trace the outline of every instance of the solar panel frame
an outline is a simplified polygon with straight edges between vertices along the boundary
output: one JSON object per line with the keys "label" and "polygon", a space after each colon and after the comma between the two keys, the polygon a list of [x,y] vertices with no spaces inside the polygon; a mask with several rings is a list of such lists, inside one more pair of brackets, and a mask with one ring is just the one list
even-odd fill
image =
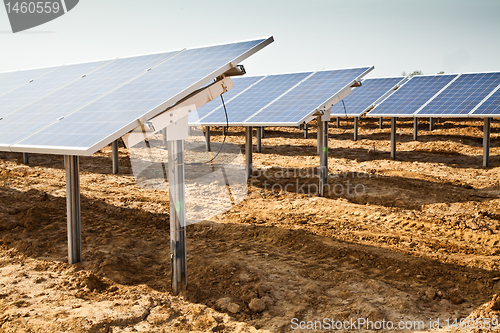
{"label": "solar panel frame", "polygon": [[[468,117],[481,103],[485,101],[487,97],[495,88],[494,88],[478,101],[474,101],[473,95],[484,93],[487,88],[481,89],[482,83],[478,80],[487,75],[497,74],[495,81],[490,84],[489,87],[498,87],[500,84],[500,72],[492,72],[477,72],[457,74],[457,78],[425,104],[414,113],[414,117],[452,117],[461,118]],[[451,99],[450,94],[455,94],[460,93],[459,105],[455,107],[456,112],[448,111],[439,112],[433,104],[437,104],[439,99]],[[460,85],[462,79],[466,80],[470,77],[469,82],[475,79],[479,79],[472,84],[465,82],[462,86],[466,87],[467,91],[461,91],[455,88],[453,84]],[[468,104],[470,108],[468,110],[465,105],[461,110],[466,110],[466,112],[459,112],[459,107],[463,104]],[[430,108],[434,106],[434,113],[431,109],[426,111],[426,108]],[[446,107],[450,107],[451,104],[442,103]],[[474,88],[474,91],[470,92],[468,91]],[[478,77],[474,78],[477,74]]]}
{"label": "solar panel frame", "polygon": [[[364,67],[360,67],[346,68],[331,70],[316,71],[304,81],[263,108],[247,119],[243,124],[245,126],[275,126],[294,127],[298,126],[302,123],[311,121],[314,117],[314,114],[320,110],[324,110],[328,109],[335,104],[340,101],[339,96],[347,94],[350,94],[352,86],[358,81],[374,69],[374,66],[366,66]],[[295,89],[300,89],[302,84],[307,84],[310,79],[319,73],[323,73],[352,70],[357,70],[356,69],[365,70],[335,92],[332,92],[326,100],[315,107],[312,107],[310,111],[304,111],[304,116],[294,121],[285,121],[281,122],[269,121],[256,121],[252,119],[267,108],[272,108],[275,103],[284,98],[289,94],[293,94]]]}
{"label": "solar panel frame", "polygon": [[[71,155],[88,156],[129,132],[142,123],[161,113],[171,106],[187,96],[211,82],[211,80],[223,74],[245,59],[249,56],[257,52],[274,41],[273,37],[263,39],[246,41],[228,44],[224,44],[212,45],[215,47],[220,47],[231,46],[245,48],[233,58],[202,77],[196,79],[197,81],[161,103],[153,108],[146,110],[140,115],[134,115],[134,120],[125,125],[121,126],[119,129],[112,133],[100,136],[100,139],[89,146],[84,147],[71,145],[64,146],[44,145],[27,144],[22,142],[29,138],[33,139],[33,135],[28,136],[24,139],[9,147],[10,151],[45,153]],[[191,51],[200,50],[211,46],[207,46],[184,50]],[[63,121],[68,118],[76,112],[71,112],[68,116],[64,117]],[[57,121],[50,125],[57,125]],[[102,98],[110,94],[105,94]],[[238,49],[233,52],[239,52]],[[74,136],[78,137],[78,133]],[[179,53],[181,55],[184,51]]]}
{"label": "solar panel frame", "polygon": [[[370,110],[379,102],[387,97],[400,87],[408,78],[404,76],[394,76],[392,77],[382,77],[366,78],[361,81],[362,85],[361,87],[357,87],[352,89],[352,93],[345,98],[346,108],[352,110],[353,106],[351,105],[349,108],[348,99],[355,97],[356,91],[359,89],[363,89],[363,85],[368,81],[377,80],[385,80],[385,79],[393,81],[392,83],[397,82],[393,85],[375,100],[368,106],[357,112],[353,112],[348,110],[347,112],[336,113],[331,109],[331,117],[342,117],[340,116],[348,117],[360,117]],[[337,105],[341,104],[340,102],[335,105],[332,109]]]}
{"label": "solar panel frame", "polygon": [[[366,114],[367,117],[414,117],[416,111],[428,103],[442,91],[444,90],[458,78],[460,74],[432,74],[428,75],[422,75],[414,76],[405,81],[398,89],[378,103],[373,109]],[[410,89],[414,82],[426,79],[427,78],[434,78],[439,79],[447,78],[450,80],[443,83],[445,84],[439,84],[435,90],[430,93],[426,91],[425,86],[416,87],[422,92],[415,97],[419,98],[422,97],[424,98],[418,101],[418,107],[412,107],[409,111],[413,110],[410,114],[410,112],[377,113],[377,109],[381,106],[386,107],[389,99],[398,97],[402,94],[406,94],[406,89]],[[409,101],[414,104],[416,98],[410,99],[406,97],[405,101]],[[411,94],[415,90],[410,90],[407,94]],[[437,85],[440,81],[432,83]],[[428,96],[424,96],[427,92]]]}

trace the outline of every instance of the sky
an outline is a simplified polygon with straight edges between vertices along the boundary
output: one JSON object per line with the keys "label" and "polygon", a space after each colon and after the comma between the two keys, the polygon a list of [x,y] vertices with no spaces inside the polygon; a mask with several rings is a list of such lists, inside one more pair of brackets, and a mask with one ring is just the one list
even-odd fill
{"label": "sky", "polygon": [[297,1],[256,0],[248,1],[196,0],[171,1],[165,0],[80,0],[79,4],[71,11],[55,20],[26,31],[12,34],[5,8],[0,8],[0,72],[129,56],[239,41],[274,36],[275,42],[252,56],[243,63],[249,75],[256,75],[370,66],[376,66],[368,77],[396,76],[419,69],[425,74],[433,74],[442,71],[449,73],[500,71],[500,0],[319,0]]}

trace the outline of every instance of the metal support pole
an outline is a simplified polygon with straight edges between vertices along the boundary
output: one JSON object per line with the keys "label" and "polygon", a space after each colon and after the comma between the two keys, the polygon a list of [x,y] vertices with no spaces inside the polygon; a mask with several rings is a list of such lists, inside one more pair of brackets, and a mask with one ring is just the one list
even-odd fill
{"label": "metal support pole", "polygon": [[309,138],[309,131],[308,124],[306,123],[304,123],[304,138],[307,139]]}
{"label": "metal support pole", "polygon": [[416,142],[418,139],[418,118],[416,117],[414,117],[413,130],[413,138]]}
{"label": "metal support pole", "polygon": [[186,228],[184,176],[184,152],[182,140],[167,141],[168,151],[168,176],[170,203],[170,228],[171,250],[171,262],[172,276],[171,285],[173,295],[178,295],[184,280],[185,287],[187,287],[187,264],[186,241]]}
{"label": "metal support pole", "polygon": [[261,135],[262,129],[262,127],[257,127],[256,139],[257,143],[257,152],[260,153],[261,153],[262,149],[261,145],[262,133]]}
{"label": "metal support pole", "polygon": [[396,117],[391,117],[391,158],[395,160],[396,158]]}
{"label": "metal support pole", "polygon": [[261,127],[261,138],[265,138],[265,127]]}
{"label": "metal support pole", "polygon": [[210,152],[211,149],[210,144],[210,126],[206,126],[205,128],[206,144],[206,148],[207,152]]}
{"label": "metal support pole", "polygon": [[223,136],[226,136],[227,134],[227,126],[224,126],[222,127],[223,131]]}
{"label": "metal support pole", "polygon": [[116,140],[112,142],[112,162],[113,174],[118,174],[119,170],[119,161],[118,144],[118,140]]}
{"label": "metal support pole", "polygon": [[81,230],[81,219],[80,196],[79,165],[79,156],[64,156],[64,159],[66,171],[67,213],[67,223],[68,245],[68,260],[69,264],[74,264],[82,261]]}
{"label": "metal support pole", "polygon": [[30,164],[29,163],[29,154],[27,153],[23,153],[23,163],[26,165]]}
{"label": "metal support pole", "polygon": [[320,174],[319,191],[319,195],[324,198],[325,192],[325,187],[328,183],[328,125],[329,125],[328,121],[322,121],[323,125],[322,126],[323,133],[321,133],[323,138],[322,140],[322,147],[320,157]]}
{"label": "metal support pole", "polygon": [[[163,145],[167,145],[167,131],[165,127],[162,131],[162,141]],[[191,126],[190,128],[189,126],[189,132],[190,130]],[[189,135],[191,134],[190,132]]]}
{"label": "metal support pole", "polygon": [[246,139],[245,144],[246,169],[248,179],[252,177],[253,172],[252,159],[252,141],[253,127],[249,126],[245,128],[245,135]]}
{"label": "metal support pole", "polygon": [[340,117],[336,117],[336,124],[337,128],[340,128]]}
{"label": "metal support pole", "polygon": [[432,131],[434,129],[433,118],[434,117],[430,117],[429,120],[429,131]]}
{"label": "metal support pole", "polygon": [[321,156],[321,152],[323,145],[323,121],[321,121],[321,116],[318,116],[317,119],[318,128],[317,129],[317,154]]}
{"label": "metal support pole", "polygon": [[359,117],[354,117],[354,141],[357,141],[358,139],[358,135],[359,121]]}
{"label": "metal support pole", "polygon": [[383,118],[381,117],[379,117],[379,129],[382,129],[383,127]]}
{"label": "metal support pole", "polygon": [[489,167],[489,163],[490,143],[490,132],[491,118],[485,117],[487,118],[484,118],[483,141],[483,166],[485,167]]}

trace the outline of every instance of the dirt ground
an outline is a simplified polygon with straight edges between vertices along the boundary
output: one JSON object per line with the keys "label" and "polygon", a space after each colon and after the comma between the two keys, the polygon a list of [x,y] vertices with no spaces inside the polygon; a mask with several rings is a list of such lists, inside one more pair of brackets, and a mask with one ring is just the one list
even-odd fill
{"label": "dirt ground", "polygon": [[[309,139],[304,139],[303,132],[295,128],[266,128],[261,154],[254,151],[254,177],[249,180],[249,194],[241,203],[224,213],[188,227],[188,289],[175,298],[170,292],[169,200],[165,191],[137,187],[132,173],[128,150],[120,147],[120,174],[112,175],[110,147],[80,161],[83,263],[67,265],[67,248],[65,170],[62,156],[31,154],[29,166],[22,164],[22,154],[0,152],[0,332],[291,332],[328,331],[325,327],[311,326],[327,317],[334,323],[365,318],[373,322],[411,323],[410,331],[430,330],[430,319],[446,331],[455,319],[468,318],[462,329],[471,328],[471,321],[498,323],[500,311],[500,271],[500,121],[492,120],[491,167],[482,168],[482,121],[467,119],[441,119],[430,132],[426,120],[421,120],[419,142],[412,139],[413,121],[401,119],[398,124],[397,160],[390,159],[389,124],[379,130],[378,119],[361,119],[359,141],[353,141],[352,121],[342,120],[340,129],[331,125],[329,145],[329,193],[323,198],[316,195],[318,157],[316,153],[316,127],[312,125]],[[244,128],[230,128],[227,140],[244,147]],[[212,141],[223,141],[221,129],[212,129]],[[371,330],[369,326],[350,327],[349,331]],[[415,327],[421,320],[425,327]],[[379,331],[391,331],[388,326]]]}

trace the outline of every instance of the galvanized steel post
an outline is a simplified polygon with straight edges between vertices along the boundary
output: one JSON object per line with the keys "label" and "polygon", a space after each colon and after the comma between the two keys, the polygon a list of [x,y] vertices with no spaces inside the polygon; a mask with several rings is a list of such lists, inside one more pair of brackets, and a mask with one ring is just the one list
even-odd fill
{"label": "galvanized steel post", "polygon": [[358,139],[358,135],[359,121],[359,117],[354,117],[354,141],[357,141]]}
{"label": "galvanized steel post", "polygon": [[262,152],[261,142],[262,138],[262,134],[263,128],[261,127],[257,127],[256,139],[257,147],[257,152],[260,153]]}
{"label": "galvanized steel post", "polygon": [[80,195],[79,164],[79,156],[64,156],[65,167],[66,171],[67,217],[68,250],[68,260],[69,264],[81,262],[82,258],[81,231],[81,218]]}
{"label": "galvanized steel post", "polygon": [[483,166],[488,168],[489,164],[490,144],[491,123],[491,118],[485,117],[487,118],[484,118],[483,141]]}
{"label": "galvanized steel post", "polygon": [[396,117],[391,117],[391,157],[394,161],[396,158]]}
{"label": "galvanized steel post", "polygon": [[323,139],[322,140],[322,145],[320,157],[320,174],[319,191],[319,195],[324,198],[325,194],[325,188],[328,183],[328,133],[329,121],[322,121],[323,125],[322,126],[323,133],[322,134]]}
{"label": "galvanized steel post", "polygon": [[168,176],[170,203],[170,228],[171,250],[171,258],[172,276],[171,285],[173,294],[178,295],[184,281],[184,287],[187,287],[187,264],[186,241],[186,226],[185,203],[184,174],[184,152],[182,140],[167,141],[168,151]]}
{"label": "galvanized steel post", "polygon": [[413,130],[413,138],[416,142],[418,139],[418,117],[414,117]]}
{"label": "galvanized steel post", "polygon": [[119,170],[119,159],[118,144],[118,140],[116,140],[112,142],[112,164],[113,172],[114,174],[118,174]]}
{"label": "galvanized steel post", "polygon": [[206,126],[205,128],[206,144],[206,151],[209,152],[210,152],[211,149],[210,144],[210,126]]}
{"label": "galvanized steel post", "polygon": [[245,146],[246,167],[247,179],[248,177],[248,179],[252,177],[253,172],[252,159],[252,146],[253,128],[250,126],[246,127],[245,128],[245,139],[246,137]]}

